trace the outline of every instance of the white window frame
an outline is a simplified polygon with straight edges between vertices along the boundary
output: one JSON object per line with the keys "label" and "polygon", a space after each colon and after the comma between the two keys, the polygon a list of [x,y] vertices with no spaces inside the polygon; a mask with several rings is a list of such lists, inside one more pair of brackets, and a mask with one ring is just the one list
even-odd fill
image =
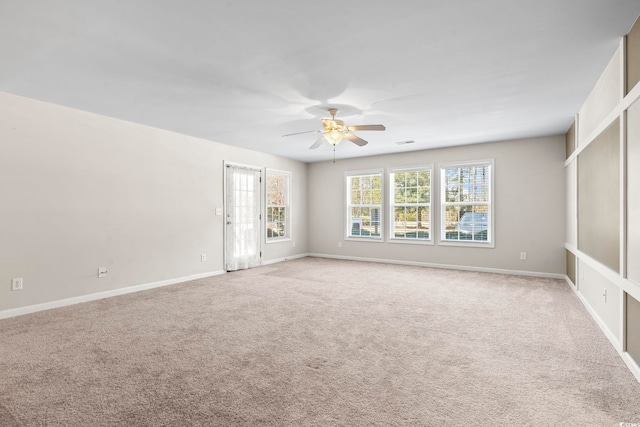
{"label": "white window frame", "polygon": [[[385,177],[383,168],[345,172],[345,177],[344,181],[345,185],[345,223],[344,227],[345,235],[345,240],[356,241],[383,242],[385,230]],[[371,176],[379,174],[381,182],[380,190],[381,194],[380,204],[361,204],[355,205],[351,203],[351,191],[350,184],[353,177]],[[379,228],[380,226],[379,236],[352,236],[351,234],[353,219],[351,215],[353,207],[374,208],[379,208]]]}
{"label": "white window frame", "polygon": [[[440,228],[438,245],[459,246],[485,248],[495,248],[495,213],[494,209],[495,201],[495,176],[494,159],[485,159],[481,160],[443,163],[439,164],[439,185],[440,189],[439,194],[439,218]],[[489,200],[486,202],[471,202],[467,201],[459,202],[447,202],[445,196],[445,188],[446,184],[445,175],[445,170],[451,168],[459,168],[472,167],[475,166],[488,166],[489,178]],[[446,207],[451,205],[466,206],[487,205],[489,217],[487,227],[487,241],[471,240],[446,240]]]}
{"label": "white window frame", "polygon": [[[266,243],[272,243],[289,241],[292,239],[291,234],[292,215],[291,204],[291,194],[292,174],[288,171],[266,168],[265,197],[265,233]],[[285,177],[285,205],[273,205],[269,203],[269,177]],[[269,236],[269,208],[284,208],[285,213],[284,230],[284,236]]]}
{"label": "white window frame", "polygon": [[[388,242],[393,243],[418,244],[434,244],[433,203],[434,175],[433,164],[407,167],[391,168],[387,170],[388,186]],[[428,170],[430,178],[430,188],[429,186],[430,197],[428,203],[395,203],[395,173],[418,172]],[[395,209],[397,206],[428,207],[429,211],[428,219],[429,227],[429,238],[400,238],[395,236]]]}

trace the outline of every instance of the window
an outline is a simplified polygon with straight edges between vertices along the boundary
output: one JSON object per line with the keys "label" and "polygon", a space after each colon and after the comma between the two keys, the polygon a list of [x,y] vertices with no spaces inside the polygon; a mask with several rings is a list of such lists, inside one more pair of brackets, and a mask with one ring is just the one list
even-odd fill
{"label": "window", "polygon": [[266,226],[267,238],[267,242],[288,239],[290,238],[290,218],[291,216],[289,199],[290,179],[290,172],[271,170],[268,169],[266,176],[266,214],[267,222]]}
{"label": "window", "polygon": [[492,161],[481,161],[472,163],[443,165],[440,170],[441,174],[441,242],[474,243],[480,243],[489,246],[493,245],[492,194]]}
{"label": "window", "polygon": [[374,171],[346,173],[347,218],[346,228],[346,234],[347,238],[356,238],[381,239],[382,235],[382,170],[376,170]]}
{"label": "window", "polygon": [[390,223],[391,229],[390,238],[406,241],[431,241],[431,176],[432,170],[431,166],[416,168],[391,170],[389,174]]}

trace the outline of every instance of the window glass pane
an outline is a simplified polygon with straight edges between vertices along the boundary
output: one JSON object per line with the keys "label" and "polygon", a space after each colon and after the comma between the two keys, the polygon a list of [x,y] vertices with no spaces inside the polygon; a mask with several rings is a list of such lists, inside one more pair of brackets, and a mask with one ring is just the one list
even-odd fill
{"label": "window glass pane", "polygon": [[390,238],[399,239],[416,240],[420,239],[425,240],[430,239],[429,226],[429,210],[428,205],[430,201],[430,169],[420,169],[420,170],[396,172],[389,175],[394,185],[390,188],[391,194],[390,213],[392,220],[391,224],[393,229]]}
{"label": "window glass pane", "polygon": [[417,203],[417,188],[407,188],[405,193],[406,197],[406,203]]}
{"label": "window glass pane", "polygon": [[418,183],[418,173],[416,172],[407,172],[407,176],[406,185],[408,187],[417,187]]}
{"label": "window glass pane", "polygon": [[375,175],[371,177],[371,184],[372,188],[379,189],[383,188],[382,187],[382,184],[381,186],[382,179],[381,175]]}
{"label": "window glass pane", "polygon": [[379,238],[382,234],[382,217],[381,213],[383,193],[382,188],[382,173],[377,174],[372,174],[352,176],[347,176],[347,184],[349,191],[347,203],[348,207],[347,215],[347,237],[370,237]]}
{"label": "window glass pane", "polygon": [[361,193],[361,204],[371,204],[371,199],[372,201],[371,194],[371,189],[367,188],[365,189],[363,189]]}
{"label": "window glass pane", "polygon": [[423,187],[430,187],[430,172],[428,171],[419,171],[418,174],[418,186]]}
{"label": "window glass pane", "polygon": [[449,168],[445,170],[444,179],[445,191],[445,195],[444,200],[447,202],[459,202],[459,177],[457,168],[453,169]]}
{"label": "window glass pane", "polygon": [[450,205],[445,207],[444,223],[446,240],[447,239],[459,240],[459,233],[457,229],[459,217],[459,210],[458,206],[454,206]]}
{"label": "window glass pane", "polygon": [[418,191],[418,203],[430,203],[430,189],[428,188],[420,188]]}
{"label": "window glass pane", "polygon": [[351,204],[360,204],[362,203],[361,198],[361,194],[359,190],[352,190],[351,193]]}
{"label": "window glass pane", "polygon": [[380,208],[368,208],[363,210],[363,231],[363,235],[367,235],[376,237],[380,237],[380,230],[381,226],[380,219]]}
{"label": "window glass pane", "polygon": [[474,172],[474,201],[483,202],[487,202],[489,199],[489,179],[488,172],[487,168],[481,167],[476,167]]}
{"label": "window glass pane", "polygon": [[473,207],[472,212],[468,212],[461,218],[459,226],[462,229],[466,229],[467,233],[471,234],[472,240],[481,241],[486,241],[488,237],[489,219],[487,206],[479,205]]}
{"label": "window glass pane", "polygon": [[289,200],[288,201],[289,187],[289,177],[291,176],[286,173],[270,172],[268,169],[266,180],[266,189],[267,193],[266,208],[266,225],[267,239],[271,239],[287,237],[287,216]]}
{"label": "window glass pane", "polygon": [[394,237],[399,238],[405,238],[406,231],[405,220],[405,207],[394,207],[394,226],[393,233]]}
{"label": "window glass pane", "polygon": [[486,242],[490,240],[491,224],[490,216],[491,188],[490,164],[459,167],[448,167],[442,169],[442,217],[441,221],[444,227],[442,233],[444,240]]}
{"label": "window glass pane", "polygon": [[350,177],[351,183],[351,189],[354,190],[359,190],[360,188],[360,177]]}
{"label": "window glass pane", "polygon": [[352,208],[351,227],[351,236],[372,237],[379,237],[381,232],[380,213],[380,208]]}
{"label": "window glass pane", "polygon": [[382,193],[381,189],[375,189],[371,191],[371,204],[381,204],[382,202]]}
{"label": "window glass pane", "polygon": [[406,232],[411,234],[405,237],[415,238],[417,237],[416,216],[416,207],[407,207],[405,211],[405,222]]}
{"label": "window glass pane", "polygon": [[430,213],[429,207],[418,207],[416,214],[416,229],[418,234],[418,238],[423,238],[428,239],[430,236],[429,211]]}

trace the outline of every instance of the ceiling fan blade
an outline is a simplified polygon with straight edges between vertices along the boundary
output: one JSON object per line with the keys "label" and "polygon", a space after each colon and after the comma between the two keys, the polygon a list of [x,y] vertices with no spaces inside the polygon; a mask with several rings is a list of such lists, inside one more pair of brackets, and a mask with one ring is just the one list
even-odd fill
{"label": "ceiling fan blade", "polygon": [[345,136],[344,137],[354,143],[359,146],[363,146],[369,143],[368,142],[368,141],[362,139],[355,135],[351,134],[345,134]]}
{"label": "ceiling fan blade", "polygon": [[321,145],[324,140],[324,136],[323,136],[319,138],[313,145],[308,148],[310,149],[316,149]]}
{"label": "ceiling fan blade", "polygon": [[310,133],[314,133],[321,132],[318,130],[312,130],[310,131],[306,131],[293,133],[282,135],[282,137],[284,137],[296,135]]}
{"label": "ceiling fan blade", "polygon": [[384,125],[378,124],[374,124],[372,125],[362,125],[348,126],[348,130],[351,131],[383,131],[386,129]]}

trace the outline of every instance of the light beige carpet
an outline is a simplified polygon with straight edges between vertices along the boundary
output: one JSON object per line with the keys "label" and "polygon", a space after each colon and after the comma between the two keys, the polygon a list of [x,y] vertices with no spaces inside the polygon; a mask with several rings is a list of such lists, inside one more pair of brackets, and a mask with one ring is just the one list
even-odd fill
{"label": "light beige carpet", "polygon": [[113,425],[150,426],[429,426],[502,425],[617,426],[621,423],[640,423],[640,386],[564,281],[369,263],[307,258],[0,321],[0,426],[90,426]]}

